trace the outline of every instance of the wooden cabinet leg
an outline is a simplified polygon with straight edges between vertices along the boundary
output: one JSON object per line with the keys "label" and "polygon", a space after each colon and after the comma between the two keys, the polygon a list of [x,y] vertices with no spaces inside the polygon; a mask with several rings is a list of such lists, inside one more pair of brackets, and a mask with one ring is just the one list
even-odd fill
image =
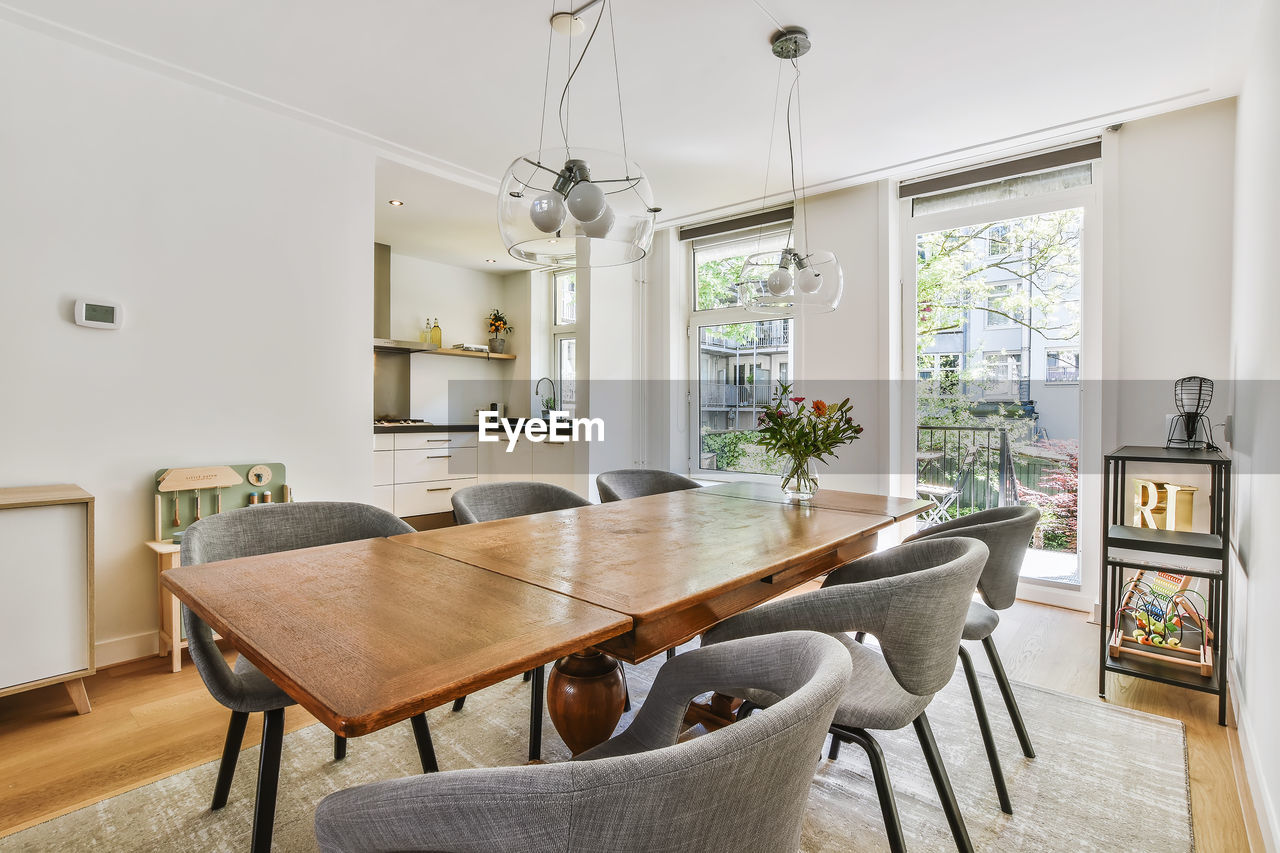
{"label": "wooden cabinet leg", "polygon": [[76,708],[77,714],[82,715],[90,713],[92,709],[83,680],[80,678],[62,682]]}

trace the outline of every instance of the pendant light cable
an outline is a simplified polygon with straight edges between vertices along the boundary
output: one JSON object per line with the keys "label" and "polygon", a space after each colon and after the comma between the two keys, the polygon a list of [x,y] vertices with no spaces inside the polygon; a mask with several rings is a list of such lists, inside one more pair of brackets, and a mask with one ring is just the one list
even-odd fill
{"label": "pendant light cable", "polygon": [[[549,90],[549,82],[554,34],[555,30],[551,29],[548,35],[547,48],[546,69],[544,77],[544,88],[542,106],[540,114],[540,123],[538,153],[538,161],[541,162],[543,153],[546,117],[546,108]],[[551,17],[555,17],[557,0],[552,0],[551,7]]]}
{"label": "pendant light cable", "polygon": [[[605,0],[605,6],[608,12],[610,24],[610,34],[611,46],[615,76],[615,85],[618,107],[621,139],[623,152],[624,168],[629,174],[630,170],[630,163],[628,151],[620,83],[620,77],[612,3]],[[602,9],[602,16],[606,9]]]}
{"label": "pendant light cable", "polygon": [[[608,0],[605,0],[603,5],[586,43],[576,63],[572,66],[562,92],[559,106],[562,134],[567,152],[568,154],[568,121],[566,103],[570,85],[588,52],[603,18],[605,10],[608,5]],[[572,63],[572,42],[570,38],[570,60]]]}
{"label": "pendant light cable", "polygon": [[[802,216],[806,221],[803,206],[798,197],[796,183],[796,164],[795,149],[792,126],[792,107],[799,83],[799,73],[798,64],[792,59],[792,65],[795,71],[795,75],[788,95],[786,124],[787,130],[790,177],[793,201],[793,211],[799,207]],[[791,237],[795,231],[795,219],[794,214],[788,232],[788,248],[793,249]]]}
{"label": "pendant light cable", "polygon": [[[782,66],[779,62],[775,85],[775,97],[770,117],[770,134],[767,152],[765,174],[761,200],[761,212],[764,212],[767,205],[768,191],[768,184],[771,168],[772,154],[776,132],[776,113],[780,98]],[[765,226],[761,225],[757,230],[756,252],[759,252]]]}

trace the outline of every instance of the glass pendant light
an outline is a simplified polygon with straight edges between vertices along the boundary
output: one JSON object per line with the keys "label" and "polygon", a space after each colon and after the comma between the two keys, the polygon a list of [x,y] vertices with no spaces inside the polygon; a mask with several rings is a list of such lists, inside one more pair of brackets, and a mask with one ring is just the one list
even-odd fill
{"label": "glass pendant light", "polygon": [[[601,10],[587,40],[563,87],[558,114],[564,145],[544,149],[540,132],[539,150],[517,157],[506,171],[499,190],[498,218],[501,235],[509,253],[516,259],[542,265],[578,265],[600,267],[628,264],[644,258],[652,244],[655,218],[660,209],[654,206],[649,180],[637,164],[628,159],[617,67],[611,0],[600,0]],[[613,54],[622,142],[622,154],[570,146],[567,116],[569,88],[607,13]],[[571,12],[552,15],[552,31],[571,35],[583,29],[578,15],[593,3]],[[544,85],[543,126],[547,119],[545,96],[550,80],[551,41],[549,36],[547,75]]]}
{"label": "glass pendant light", "polygon": [[[795,110],[797,123],[800,127],[799,92],[800,74],[797,59],[812,47],[807,32],[799,28],[789,28],[775,34],[771,42],[773,56],[791,63],[795,72],[787,103],[787,129],[794,214],[786,249],[750,255],[745,262],[737,284],[741,302],[751,312],[779,316],[832,312],[838,306],[843,293],[843,270],[836,256],[828,250],[806,250],[807,239],[807,213],[803,198],[798,195],[796,180],[796,147],[792,131],[792,111]],[[803,136],[801,131],[799,141],[802,182],[803,178]],[[800,217],[801,229],[795,227],[795,215]]]}

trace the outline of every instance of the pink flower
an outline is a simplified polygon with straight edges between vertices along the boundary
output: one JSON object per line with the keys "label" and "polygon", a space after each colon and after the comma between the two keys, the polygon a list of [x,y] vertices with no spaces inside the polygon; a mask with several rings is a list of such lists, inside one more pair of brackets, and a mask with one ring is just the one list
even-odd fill
{"label": "pink flower", "polygon": [[791,403],[799,404],[803,402],[807,398],[801,397],[794,397],[790,398]]}

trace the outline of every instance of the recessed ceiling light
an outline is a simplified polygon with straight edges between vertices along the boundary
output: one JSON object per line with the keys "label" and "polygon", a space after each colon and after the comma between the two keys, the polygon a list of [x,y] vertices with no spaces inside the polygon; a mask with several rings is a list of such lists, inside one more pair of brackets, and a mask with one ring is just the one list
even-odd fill
{"label": "recessed ceiling light", "polygon": [[547,242],[549,242],[549,244],[554,244],[558,242],[558,240],[556,239],[551,239]]}
{"label": "recessed ceiling light", "polygon": [[493,264],[497,263],[496,259],[488,258],[490,259],[485,259],[485,263]]}
{"label": "recessed ceiling light", "polygon": [[396,199],[391,199],[387,203],[393,206],[402,206],[405,204],[402,200]]}

